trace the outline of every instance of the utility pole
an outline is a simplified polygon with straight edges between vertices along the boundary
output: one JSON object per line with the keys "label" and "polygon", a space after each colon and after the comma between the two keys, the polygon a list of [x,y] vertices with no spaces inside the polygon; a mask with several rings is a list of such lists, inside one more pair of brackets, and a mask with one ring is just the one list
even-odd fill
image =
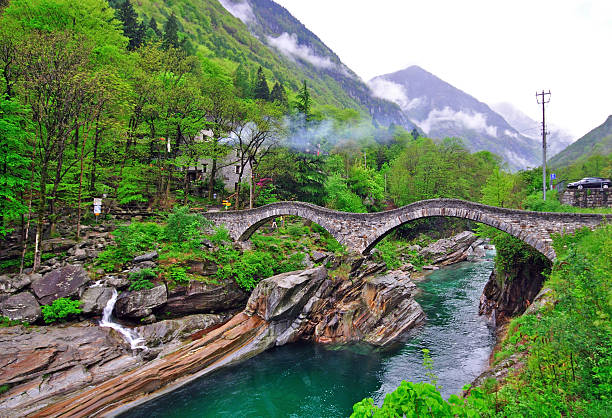
{"label": "utility pole", "polygon": [[547,147],[546,138],[547,134],[545,120],[545,104],[550,103],[550,90],[546,93],[543,89],[541,93],[536,92],[537,103],[542,105],[542,176],[543,184],[542,188],[543,192],[543,200],[546,200],[546,187],[547,183],[546,168],[546,153]]}

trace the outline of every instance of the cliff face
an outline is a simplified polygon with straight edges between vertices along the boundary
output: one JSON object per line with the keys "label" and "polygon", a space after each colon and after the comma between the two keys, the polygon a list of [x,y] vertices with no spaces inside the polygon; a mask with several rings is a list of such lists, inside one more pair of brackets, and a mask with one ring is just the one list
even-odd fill
{"label": "cliff face", "polygon": [[547,260],[532,257],[525,262],[515,266],[511,272],[502,273],[500,277],[498,272],[493,271],[483,291],[480,301],[480,314],[489,316],[494,323],[499,325],[504,323],[512,317],[522,314],[533,301],[540,290],[545,280],[544,272],[551,266]]}

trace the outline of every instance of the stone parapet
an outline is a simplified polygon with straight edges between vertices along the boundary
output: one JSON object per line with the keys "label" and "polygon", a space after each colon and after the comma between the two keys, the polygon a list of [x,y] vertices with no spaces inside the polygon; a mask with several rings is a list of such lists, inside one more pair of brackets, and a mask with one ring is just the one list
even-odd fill
{"label": "stone parapet", "polygon": [[609,189],[584,189],[580,190],[576,189],[566,189],[561,196],[561,204],[584,208],[598,208],[603,207],[612,208],[612,197]]}

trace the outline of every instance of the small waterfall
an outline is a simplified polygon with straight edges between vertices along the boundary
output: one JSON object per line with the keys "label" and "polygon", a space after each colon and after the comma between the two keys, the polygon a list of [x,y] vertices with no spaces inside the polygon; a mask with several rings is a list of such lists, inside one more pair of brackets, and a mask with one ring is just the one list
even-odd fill
{"label": "small waterfall", "polygon": [[99,324],[102,327],[110,327],[121,333],[126,341],[130,343],[132,350],[140,349],[145,350],[149,350],[144,343],[144,338],[140,337],[135,331],[125,328],[118,324],[111,321],[111,317],[118,295],[117,290],[113,287],[113,294],[111,298],[107,303],[103,311],[103,317]]}

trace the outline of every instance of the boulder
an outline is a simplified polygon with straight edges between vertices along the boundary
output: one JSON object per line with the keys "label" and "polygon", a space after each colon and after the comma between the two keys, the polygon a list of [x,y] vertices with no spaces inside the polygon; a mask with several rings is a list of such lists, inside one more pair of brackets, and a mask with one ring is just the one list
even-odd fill
{"label": "boulder", "polygon": [[311,256],[313,262],[316,263],[323,262],[327,257],[329,254],[323,252],[315,251],[314,251]]}
{"label": "boulder", "polygon": [[190,281],[189,285],[176,288],[172,290],[166,304],[165,311],[175,315],[181,315],[193,313],[210,313],[221,312],[243,308],[249,296],[249,294],[238,286],[235,281],[231,280],[217,284],[213,284],[197,281]]}
{"label": "boulder", "polygon": [[134,257],[133,261],[137,263],[147,261],[151,261],[159,257],[157,251],[153,251],[153,252],[146,253],[142,255]]}
{"label": "boulder", "polygon": [[0,311],[4,317],[5,316],[12,320],[33,323],[40,319],[42,314],[40,306],[34,296],[28,292],[22,292],[11,296],[4,300],[0,305]]}
{"label": "boulder", "polygon": [[50,304],[55,300],[62,297],[69,297],[78,295],[84,284],[90,279],[82,266],[78,265],[67,265],[53,270],[37,280],[33,281],[31,286],[40,303],[44,305]]}
{"label": "boulder", "polygon": [[466,260],[472,245],[477,239],[474,233],[470,231],[464,231],[448,239],[442,239],[433,243],[419,251],[419,255],[427,259],[432,259],[432,264],[443,265],[447,265]]}
{"label": "boulder", "polygon": [[184,317],[179,319],[159,321],[149,325],[140,326],[135,328],[136,333],[145,340],[145,345],[150,348],[171,342],[174,340],[182,340],[199,331],[205,330],[223,323],[229,319],[231,315],[225,314],[197,314]]}
{"label": "boulder", "polygon": [[24,288],[32,283],[32,281],[39,280],[43,276],[39,274],[36,273],[32,274],[22,274],[12,277],[5,275],[0,276],[0,293],[14,293]]}
{"label": "boulder", "polygon": [[81,309],[83,314],[89,314],[96,315],[102,313],[106,305],[112,296],[113,288],[109,287],[91,287],[86,289],[81,298]]}
{"label": "boulder", "polygon": [[153,288],[136,291],[124,292],[118,298],[115,307],[115,312],[118,317],[129,318],[143,318],[152,314],[153,310],[160,307],[166,303],[167,299],[166,285],[160,285]]}

